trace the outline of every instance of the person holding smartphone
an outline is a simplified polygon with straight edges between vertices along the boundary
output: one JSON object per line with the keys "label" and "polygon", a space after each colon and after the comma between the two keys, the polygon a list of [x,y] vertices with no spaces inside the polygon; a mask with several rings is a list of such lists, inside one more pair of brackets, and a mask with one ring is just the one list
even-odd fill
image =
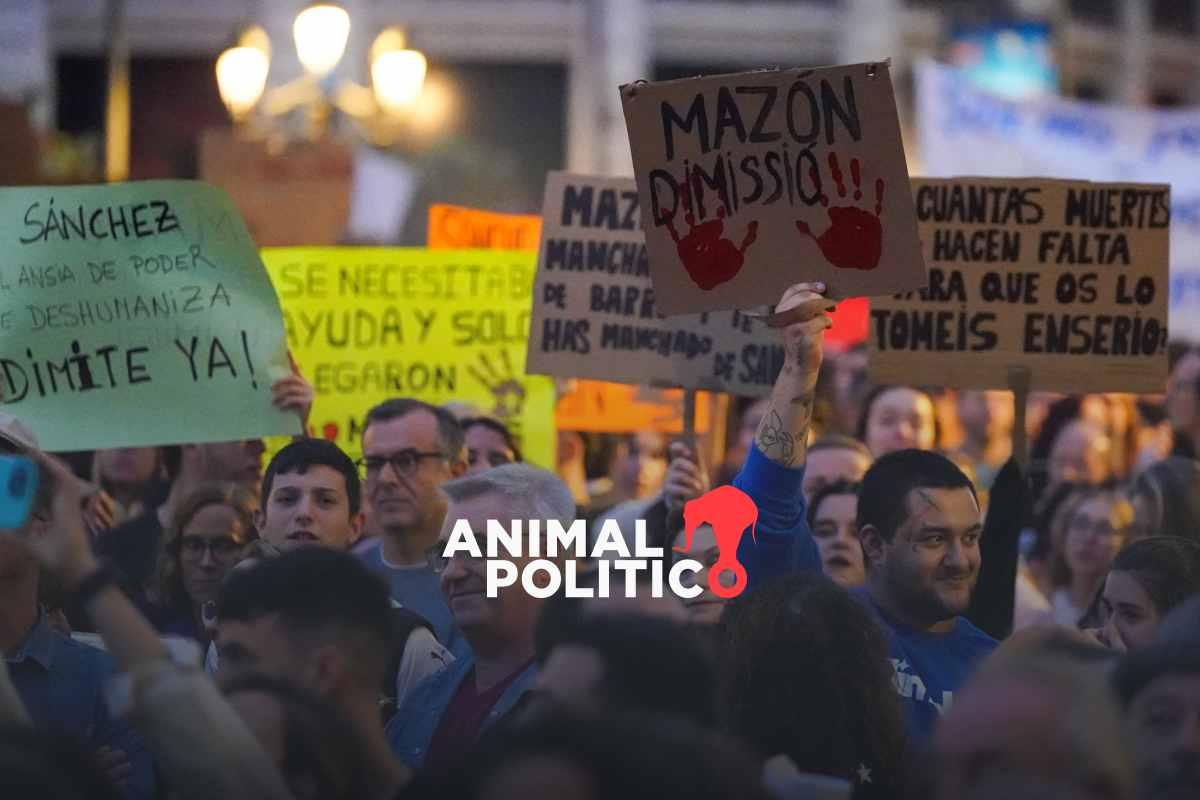
{"label": "person holding smartphone", "polygon": [[[94,748],[110,777],[118,784],[128,799],[156,797],[153,761],[143,742],[127,724],[111,717],[104,695],[104,687],[114,672],[113,659],[104,651],[79,642],[54,630],[39,602],[40,571],[30,543],[49,534],[53,526],[52,507],[56,482],[41,468],[36,483],[27,483],[29,512],[17,527],[0,530],[0,609],[0,643],[13,684],[34,725],[72,733]],[[0,458],[15,456],[38,456],[37,440],[27,427],[9,413],[0,415]],[[5,497],[6,507],[11,507],[10,497]],[[12,483],[3,484],[7,492]]]}

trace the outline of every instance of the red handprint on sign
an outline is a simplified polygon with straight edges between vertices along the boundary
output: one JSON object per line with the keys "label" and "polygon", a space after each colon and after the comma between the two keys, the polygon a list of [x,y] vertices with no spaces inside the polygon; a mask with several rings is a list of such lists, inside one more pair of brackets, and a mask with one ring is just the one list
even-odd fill
{"label": "red handprint on sign", "polygon": [[731,240],[723,238],[726,211],[723,205],[717,207],[716,218],[696,224],[689,193],[685,189],[682,201],[685,213],[684,220],[688,226],[688,231],[682,238],[675,226],[674,215],[666,220],[666,227],[676,245],[681,262],[691,278],[701,289],[710,290],[734,277],[743,267],[746,249],[756,241],[758,224],[755,220],[750,222],[740,247],[735,246]]}
{"label": "red handprint on sign", "polygon": [[[883,206],[884,181],[878,178],[875,182],[875,201],[874,214],[857,206],[850,205],[828,208],[829,225],[823,234],[816,235],[807,222],[797,220],[796,225],[801,233],[814,239],[828,262],[841,269],[872,270],[878,266],[882,245],[882,231],[880,216]],[[838,191],[839,198],[846,198],[848,192],[836,153],[831,152],[828,157],[830,172]],[[860,164],[856,157],[849,162],[854,190],[853,198],[855,202],[862,200]],[[820,178],[815,165],[810,172],[814,185],[820,185]],[[819,199],[823,206],[828,206],[830,198],[822,192]]]}

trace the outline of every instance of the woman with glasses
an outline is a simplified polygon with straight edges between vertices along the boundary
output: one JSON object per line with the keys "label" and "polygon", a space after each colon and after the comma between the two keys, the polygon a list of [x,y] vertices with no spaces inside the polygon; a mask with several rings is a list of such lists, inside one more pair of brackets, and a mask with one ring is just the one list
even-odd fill
{"label": "woman with glasses", "polygon": [[214,604],[225,576],[238,564],[250,543],[258,539],[253,517],[258,507],[257,498],[245,488],[235,484],[210,484],[199,487],[185,498],[164,536],[158,558],[154,599],[157,606],[153,619],[161,632],[192,637],[203,644],[211,638],[205,622],[214,618]]}
{"label": "woman with glasses", "polygon": [[1061,549],[1054,556],[1053,576],[1054,588],[1050,598],[1053,620],[1059,624],[1075,627],[1080,625],[1093,605],[1116,556],[1125,542],[1132,511],[1120,492],[1114,486],[1100,487],[1081,487],[1069,501],[1065,516],[1065,532]]}

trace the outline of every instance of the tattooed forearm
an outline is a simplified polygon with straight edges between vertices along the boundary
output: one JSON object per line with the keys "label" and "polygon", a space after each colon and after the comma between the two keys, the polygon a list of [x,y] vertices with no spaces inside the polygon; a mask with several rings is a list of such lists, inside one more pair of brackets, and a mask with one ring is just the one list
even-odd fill
{"label": "tattooed forearm", "polygon": [[797,438],[785,428],[779,413],[772,409],[760,425],[756,440],[758,446],[762,453],[772,460],[787,466],[791,466],[795,463]]}

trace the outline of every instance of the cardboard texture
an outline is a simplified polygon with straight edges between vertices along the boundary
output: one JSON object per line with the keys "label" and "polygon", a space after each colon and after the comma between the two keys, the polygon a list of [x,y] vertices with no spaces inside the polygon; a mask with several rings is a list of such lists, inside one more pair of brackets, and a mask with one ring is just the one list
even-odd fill
{"label": "cardboard texture", "polygon": [[602,178],[557,172],[548,175],[527,365],[531,373],[655,386],[703,389],[753,397],[771,390],[784,356],[780,333],[736,310],[663,319],[657,315],[657,294],[651,286],[645,241],[639,222],[638,192],[632,179]]}
{"label": "cardboard texture", "polygon": [[553,467],[553,381],[525,375],[524,364],[535,263],[533,252],[405,248],[345,247],[337,248],[267,248],[261,253],[277,290],[291,349],[302,371],[317,391],[311,422],[316,435],[332,440],[355,459],[360,455],[365,414],[377,403],[398,396],[414,397],[438,405],[451,401],[470,402],[507,425],[521,444],[526,459],[542,466]]}
{"label": "cardboard texture", "polygon": [[35,432],[44,450],[55,451],[239,440],[267,435],[301,433],[300,419],[272,408],[271,383],[290,373],[279,304],[256,249],[229,198],[218,188],[190,181],[153,181],[141,183],[0,189],[0,235],[7,258],[0,266],[0,407],[20,418]]}
{"label": "cardboard texture", "polygon": [[1097,183],[1035,179],[1022,180],[959,178],[955,179],[914,179],[911,185],[929,272],[929,287],[921,292],[871,301],[868,369],[875,382],[985,389],[1008,389],[1010,367],[1028,368],[1033,391],[1158,393],[1164,391],[1167,372],[1168,269],[1170,189],[1166,185]]}
{"label": "cardboard texture", "polygon": [[887,63],[877,63],[804,70],[769,70],[656,83],[636,83],[621,87],[653,281],[660,311],[667,315],[750,307],[777,301],[787,287],[801,281],[824,281],[831,298],[877,295],[920,288],[924,277],[895,102]]}
{"label": "cardboard texture", "polygon": [[244,140],[227,131],[210,129],[202,134],[200,142],[200,176],[202,180],[217,185],[230,195],[242,216],[251,235],[259,246],[332,245],[340,241],[349,220],[353,166],[353,157],[349,147],[335,140],[293,144],[279,154],[270,153],[263,142]]}
{"label": "cardboard texture", "polygon": [[[682,432],[682,392],[675,390],[640,389],[622,384],[593,380],[574,381],[571,390],[560,397],[555,408],[555,424],[558,429],[588,432],[623,432],[650,429],[668,433]],[[500,213],[448,204],[432,204],[429,209],[428,245],[431,249],[454,248],[520,249],[537,250],[540,242],[542,220],[541,216]],[[708,431],[708,404],[698,404],[696,423],[698,431]]]}

